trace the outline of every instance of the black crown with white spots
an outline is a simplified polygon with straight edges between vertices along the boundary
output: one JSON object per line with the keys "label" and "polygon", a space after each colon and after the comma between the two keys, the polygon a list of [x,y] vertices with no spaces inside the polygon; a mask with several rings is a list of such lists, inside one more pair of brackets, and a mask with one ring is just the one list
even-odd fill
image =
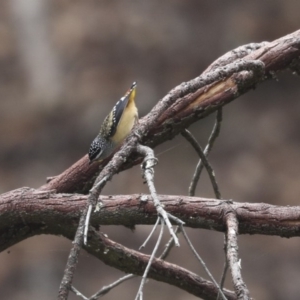
{"label": "black crown with white spots", "polygon": [[89,153],[88,152],[90,162],[94,161],[99,155],[100,157],[104,145],[98,137],[96,137],[93,141],[90,146]]}

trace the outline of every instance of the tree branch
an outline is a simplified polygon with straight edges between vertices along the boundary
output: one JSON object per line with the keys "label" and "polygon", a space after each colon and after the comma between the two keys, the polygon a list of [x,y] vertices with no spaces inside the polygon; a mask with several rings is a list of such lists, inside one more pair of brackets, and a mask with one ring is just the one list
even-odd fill
{"label": "tree branch", "polygon": [[[14,244],[34,235],[47,234],[62,235],[69,239],[73,240],[81,213],[86,206],[88,196],[76,194],[56,194],[49,191],[41,191],[28,188],[23,188],[0,195],[0,250],[3,251]],[[158,195],[166,211],[180,218],[185,222],[187,227],[211,229],[226,232],[226,213],[234,211],[239,222],[238,229],[240,234],[258,234],[275,235],[285,237],[300,236],[300,207],[278,206],[261,203],[248,203],[232,202],[228,205],[225,200],[208,199],[196,197],[172,196]],[[91,223],[95,228],[100,224],[107,225],[112,224],[119,225],[154,224],[157,217],[156,209],[151,201],[141,203],[140,199],[141,195],[126,195],[122,196],[100,196],[104,208],[92,215]],[[149,257],[139,252],[127,248],[108,239],[91,228],[88,245],[84,249],[107,264],[123,271],[140,275],[148,261]],[[199,282],[204,284],[201,278],[178,266],[155,259],[148,277],[176,285],[189,292],[206,299],[215,299],[218,292],[213,284],[205,282],[205,287],[199,287]],[[212,288],[214,297],[202,295]],[[225,295],[228,299],[232,299],[229,292],[225,290]],[[181,282],[185,282],[183,287]]]}
{"label": "tree branch", "polygon": [[[152,148],[174,137],[193,123],[213,112],[237,98],[265,80],[274,78],[274,73],[291,68],[294,72],[299,69],[300,41],[300,30],[271,42],[264,42],[260,44],[252,44],[240,47],[227,53],[216,61],[198,77],[186,83],[182,83],[167,94],[152,110],[149,114],[142,119],[136,129],[141,138],[139,142]],[[99,164],[88,165],[88,158],[85,156],[68,169],[41,187],[42,191],[55,189],[58,193],[67,192],[74,192],[87,193],[91,187],[97,175],[107,163],[108,159]],[[127,140],[126,147],[122,147],[121,157],[127,161],[122,163],[122,169],[126,169],[141,162],[141,157],[132,151],[138,141],[133,133]],[[125,153],[130,153],[130,157],[126,157]],[[265,68],[261,69],[263,64]]]}
{"label": "tree branch", "polygon": [[232,211],[226,214],[227,234],[227,246],[226,244],[227,259],[229,263],[233,282],[234,286],[238,299],[245,300],[250,300],[250,294],[248,289],[245,283],[242,278],[241,269],[241,262],[238,255],[238,244],[237,240],[238,232],[238,222],[235,213]]}
{"label": "tree branch", "polygon": [[[28,237],[39,234],[50,234],[61,235],[73,240],[77,228],[74,251],[70,258],[74,263],[67,268],[60,292],[61,300],[66,298],[65,291],[69,291],[72,279],[68,274],[73,276],[78,254],[82,244],[83,223],[87,210],[87,203],[93,206],[98,201],[102,201],[105,207],[91,216],[91,224],[96,228],[101,224],[119,224],[131,226],[138,224],[153,224],[157,216],[155,205],[150,201],[140,203],[138,195],[116,197],[110,197],[113,201],[99,195],[106,182],[119,172],[141,162],[142,156],[137,150],[137,145],[142,144],[152,148],[174,137],[195,122],[237,98],[267,79],[273,79],[276,72],[289,69],[299,74],[300,56],[300,30],[270,43],[253,44],[238,48],[222,56],[213,63],[199,76],[174,88],[136,125],[117,153],[103,162],[89,166],[87,156],[84,157],[60,175],[50,178],[48,182],[38,190],[23,188],[0,195],[0,251]],[[263,204],[236,203],[209,199],[159,195],[168,214],[184,221],[187,226],[225,232],[233,222],[237,233],[261,234],[276,235],[285,237],[300,236],[300,207],[282,207]],[[91,227],[89,232],[91,242],[84,248],[93,255],[113,267],[139,275],[149,261],[149,256],[122,246],[108,239]],[[207,299],[216,299],[218,291],[213,284],[182,268],[155,258],[149,272],[149,277],[176,285],[195,295]],[[92,190],[89,196],[61,194],[68,192],[88,193],[96,178],[96,188]],[[224,293],[228,299],[236,299],[231,292],[225,290]],[[235,215],[234,220],[227,217],[233,210]],[[236,235],[230,239],[236,240]]]}
{"label": "tree branch", "polygon": [[[0,195],[0,251],[36,234],[49,234],[69,236],[73,239],[80,215],[87,202],[87,196],[78,194],[59,194],[27,188],[22,188]],[[288,238],[300,236],[300,206],[279,206],[262,203],[252,203],[230,202],[230,209],[235,210],[239,225],[239,234],[255,234],[274,235]],[[185,226],[195,228],[201,228],[223,232],[226,232],[226,222],[224,216],[229,209],[226,200],[208,199],[199,197],[177,196],[158,195],[166,211],[176,216],[185,222]],[[152,201],[140,202],[141,194],[132,195],[103,196],[99,198],[103,203],[103,208],[91,216],[91,224],[96,228],[100,225],[123,225],[130,227],[140,224],[155,224],[157,217],[157,212]],[[150,195],[143,195],[150,200]],[[69,225],[74,224],[74,228]]]}

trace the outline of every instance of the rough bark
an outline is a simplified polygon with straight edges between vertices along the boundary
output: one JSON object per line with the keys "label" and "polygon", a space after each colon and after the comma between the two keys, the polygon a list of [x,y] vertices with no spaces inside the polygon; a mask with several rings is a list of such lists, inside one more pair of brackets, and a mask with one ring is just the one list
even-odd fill
{"label": "rough bark", "polygon": [[[299,69],[300,43],[300,30],[271,42],[265,42],[258,44],[252,44],[240,47],[224,55],[213,63],[198,77],[186,83],[182,83],[171,91],[154,107],[150,113],[140,120],[140,124],[136,127],[136,131],[140,134],[142,143],[153,148],[162,143],[173,138],[185,128],[189,127],[193,123],[216,111],[220,107],[227,104],[266,80],[273,79],[275,74],[284,70],[290,70],[297,73]],[[61,174],[55,177],[40,189],[47,190],[55,189],[59,193],[71,193],[76,192],[87,193],[91,187],[96,177],[107,163],[108,159],[100,163],[96,163],[89,166],[87,154],[81,159]],[[256,60],[263,63],[265,67],[262,74],[260,69],[241,68],[238,72],[226,76],[226,67],[229,64],[239,63],[241,58],[246,62]],[[129,157],[125,155],[125,162],[121,169],[126,169],[136,164],[140,163],[141,159],[136,153],[130,153]],[[218,76],[213,80],[209,82],[209,77],[215,70],[219,70]],[[126,146],[123,153],[126,154]],[[202,79],[206,76],[206,81]],[[165,104],[163,108],[161,103]],[[217,69],[224,67],[222,70]]]}

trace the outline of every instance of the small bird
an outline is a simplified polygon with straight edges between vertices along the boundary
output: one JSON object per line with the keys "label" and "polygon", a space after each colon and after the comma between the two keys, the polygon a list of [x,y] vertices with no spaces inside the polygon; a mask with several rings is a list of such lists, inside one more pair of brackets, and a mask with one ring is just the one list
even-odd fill
{"label": "small bird", "polygon": [[91,143],[88,155],[89,155],[90,164],[95,161],[100,161],[110,156],[113,152],[123,141],[127,137],[131,131],[134,125],[138,120],[138,111],[135,102],[136,89],[137,85],[136,82],[133,82],[132,86],[120,100],[116,103],[111,112],[107,116],[104,120],[101,126],[99,133],[92,143]]}

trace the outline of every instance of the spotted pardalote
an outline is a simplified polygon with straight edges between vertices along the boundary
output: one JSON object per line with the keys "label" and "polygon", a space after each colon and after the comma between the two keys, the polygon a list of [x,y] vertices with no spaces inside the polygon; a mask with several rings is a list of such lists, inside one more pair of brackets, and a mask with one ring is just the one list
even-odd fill
{"label": "spotted pardalote", "polygon": [[132,86],[126,93],[115,105],[112,110],[107,116],[104,120],[101,126],[99,133],[96,137],[91,144],[89,151],[89,158],[90,162],[103,160],[111,154],[123,141],[127,137],[131,131],[134,125],[138,120],[138,111],[135,102],[136,89],[137,85],[136,82],[133,82]]}

